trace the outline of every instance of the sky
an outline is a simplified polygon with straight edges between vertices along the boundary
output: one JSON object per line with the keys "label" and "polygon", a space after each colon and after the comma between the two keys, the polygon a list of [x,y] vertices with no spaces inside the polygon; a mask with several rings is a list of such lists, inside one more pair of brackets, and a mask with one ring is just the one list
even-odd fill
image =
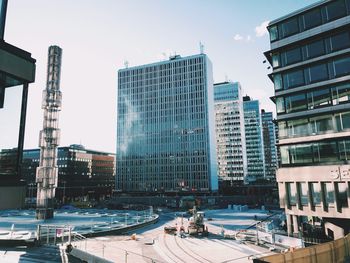
{"label": "sky", "polygon": [[[71,144],[83,144],[86,148],[110,152],[115,152],[116,136],[116,120],[117,70],[124,67],[126,60],[131,67],[163,60],[174,54],[186,56],[200,53],[200,41],[204,46],[204,51],[213,63],[214,83],[229,80],[240,82],[244,93],[261,102],[261,108],[275,112],[275,106],[269,98],[273,93],[273,84],[266,75],[271,72],[267,64],[263,64],[263,52],[269,49],[269,38],[265,29],[268,22],[318,1],[315,0],[126,0],[8,0],[5,41],[31,53],[36,60],[36,80],[29,88],[25,148],[38,148],[39,132],[42,128],[43,112],[41,108],[42,93],[46,83],[47,52],[49,45],[58,45],[63,49],[61,79],[61,90],[63,94],[63,105],[60,114],[61,146],[67,146]],[[5,109],[0,109],[1,128],[0,149],[16,147],[18,128],[18,120],[14,112],[19,111],[20,105],[19,100],[21,88],[6,89]]]}

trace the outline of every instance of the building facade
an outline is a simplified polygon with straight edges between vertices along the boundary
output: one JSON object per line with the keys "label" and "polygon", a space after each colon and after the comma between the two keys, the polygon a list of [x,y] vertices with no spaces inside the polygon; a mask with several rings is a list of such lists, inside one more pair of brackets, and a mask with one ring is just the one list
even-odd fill
{"label": "building facade", "polygon": [[[67,200],[73,200],[79,197],[83,197],[88,195],[92,198],[97,199],[111,195],[114,189],[115,177],[115,155],[110,153],[103,152],[85,149],[82,145],[71,145],[68,147],[58,147],[57,163],[58,171],[58,185],[56,191],[56,200],[62,201]],[[27,183],[28,188],[27,195],[28,198],[32,198],[36,197],[36,185],[35,181],[36,169],[39,165],[40,155],[40,149],[31,149],[23,151],[23,160],[22,173]]]}
{"label": "building facade", "polygon": [[262,129],[262,125],[260,109],[259,100],[253,100],[248,96],[243,96],[243,103],[245,126],[246,152],[247,156],[247,182],[253,182],[257,180],[265,178],[265,172],[263,144]]}
{"label": "building facade", "polygon": [[217,166],[215,142],[213,83],[212,69],[211,62],[205,54],[201,54],[182,58],[178,56],[171,57],[169,60],[146,65],[118,70],[118,87],[117,152],[117,162],[116,189],[128,192],[155,192],[200,191],[205,192],[217,190]]}
{"label": "building facade", "polygon": [[276,135],[275,124],[273,121],[273,112],[265,112],[265,110],[261,111],[262,126],[263,140],[264,150],[265,172],[265,179],[272,182],[276,182],[277,159]]}
{"label": "building facade", "polygon": [[268,27],[272,49],[265,53],[274,70],[270,76],[274,83],[275,93],[274,100],[276,104],[279,133],[279,148],[281,155],[280,167],[277,172],[277,180],[279,188],[280,202],[287,215],[288,232],[296,234],[300,231],[301,223],[311,217],[318,217],[323,219],[328,236],[336,238],[349,232],[350,224],[350,196],[349,192],[350,170],[350,16],[350,1],[344,0],[322,1],[270,22]]}
{"label": "building facade", "polygon": [[236,82],[225,82],[214,84],[215,117],[216,129],[216,142],[218,166],[218,178],[221,183],[228,183],[230,184],[243,183],[245,179],[247,171],[247,163],[245,137],[244,117],[243,108],[242,92],[240,83]]}

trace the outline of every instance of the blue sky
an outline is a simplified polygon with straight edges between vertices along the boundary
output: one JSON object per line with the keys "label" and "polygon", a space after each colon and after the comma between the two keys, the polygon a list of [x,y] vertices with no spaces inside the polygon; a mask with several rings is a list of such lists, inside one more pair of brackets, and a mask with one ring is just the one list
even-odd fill
{"label": "blue sky", "polygon": [[[87,148],[115,152],[117,70],[123,67],[126,60],[133,66],[155,62],[175,53],[184,56],[199,53],[199,41],[204,44],[206,53],[213,63],[214,81],[218,83],[227,79],[241,82],[245,94],[261,101],[261,106],[267,110],[274,111],[275,105],[268,99],[273,93],[273,85],[266,75],[271,71],[262,63],[264,59],[263,52],[269,49],[268,35],[261,30],[258,36],[256,30],[264,21],[270,21],[317,1],[311,0],[152,0],[9,0],[5,36],[6,41],[30,52],[37,61],[36,83],[30,85],[25,148],[35,148],[38,144],[39,131],[42,127],[41,95],[46,83],[47,50],[49,45],[59,45],[63,50],[61,89],[63,93],[63,108],[60,116],[61,146],[82,142]],[[0,139],[0,148],[15,146],[17,138],[13,137],[13,132],[17,132],[17,122],[11,121],[14,116],[8,112],[15,108],[15,97],[20,93],[14,90],[7,94],[5,109],[0,111],[0,118],[8,124]]]}

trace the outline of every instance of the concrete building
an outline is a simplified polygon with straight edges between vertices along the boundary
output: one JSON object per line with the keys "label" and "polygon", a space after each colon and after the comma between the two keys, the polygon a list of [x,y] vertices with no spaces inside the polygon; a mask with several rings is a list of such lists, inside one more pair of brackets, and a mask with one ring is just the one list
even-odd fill
{"label": "concrete building", "polygon": [[[26,121],[26,115],[28,92],[29,84],[34,82],[35,78],[35,60],[29,53],[4,41],[5,26],[7,9],[7,0],[2,0],[0,3],[0,100],[1,122],[0,126],[2,127],[0,132],[2,137],[5,141],[12,141],[16,142],[12,146],[6,148],[15,148],[8,152],[4,146],[0,145],[0,170],[0,209],[12,209],[23,208],[24,204],[25,190],[25,183],[20,172],[21,172],[22,159]],[[8,134],[2,134],[5,130],[14,123],[18,126]],[[20,91],[16,98],[8,96],[16,89]],[[18,115],[13,107],[18,107],[20,113]],[[7,101],[11,102],[10,105],[6,105]]]}
{"label": "concrete building", "polygon": [[[103,198],[105,196],[110,196],[113,192],[115,180],[115,155],[110,153],[86,149],[81,145],[71,145],[67,147],[58,147],[57,154],[58,182],[56,192],[56,202],[63,202],[66,200],[72,200],[86,196],[95,199]],[[36,197],[36,185],[35,181],[36,169],[39,165],[40,155],[40,149],[29,149],[24,151],[23,158],[22,174],[27,183],[27,198],[32,199]]]}
{"label": "concrete building", "polygon": [[167,61],[163,61],[151,64],[122,69],[118,70],[118,87],[117,152],[116,189],[126,192],[208,192],[217,190],[217,168],[215,137],[214,102],[213,79],[211,62],[205,54],[186,57],[174,56]]}
{"label": "concrete building", "polygon": [[241,87],[240,83],[236,82],[224,82],[215,84],[214,85],[215,117],[216,129],[216,142],[218,166],[218,178],[220,183],[232,185],[237,183],[242,184],[245,179],[247,171],[247,163],[245,139],[245,131],[244,122],[243,103]]}
{"label": "concrete building", "polygon": [[248,96],[243,96],[243,103],[245,126],[246,152],[247,158],[247,182],[253,182],[259,179],[264,179],[265,177],[264,154],[263,147],[262,126],[260,109],[260,105],[258,100],[253,100]]}
{"label": "concrete building", "polygon": [[350,195],[349,191],[350,171],[350,31],[350,2],[343,0],[326,1],[321,1],[270,22],[268,27],[272,49],[265,53],[273,68],[273,72],[269,76],[274,81],[275,94],[274,99],[277,109],[277,119],[279,131],[279,148],[281,155],[281,163],[277,173],[277,180],[279,188],[280,204],[285,210],[287,217],[288,233],[298,234],[301,229],[302,223],[311,219],[322,218],[328,237],[337,238],[349,232],[350,224]]}
{"label": "concrete building", "polygon": [[273,116],[272,112],[265,112],[265,110],[261,110],[262,127],[263,139],[264,152],[265,170],[265,179],[272,182],[276,182],[277,159],[276,135],[275,124],[273,121]]}

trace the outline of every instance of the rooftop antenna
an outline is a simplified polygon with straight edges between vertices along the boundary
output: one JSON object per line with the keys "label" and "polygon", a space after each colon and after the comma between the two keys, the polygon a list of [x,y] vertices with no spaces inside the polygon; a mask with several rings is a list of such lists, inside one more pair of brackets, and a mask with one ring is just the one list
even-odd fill
{"label": "rooftop antenna", "polygon": [[129,63],[126,59],[124,62],[125,69],[126,68],[127,69],[129,65]]}
{"label": "rooftop antenna", "polygon": [[200,54],[204,54],[204,46],[202,42],[199,42],[200,50]]}

